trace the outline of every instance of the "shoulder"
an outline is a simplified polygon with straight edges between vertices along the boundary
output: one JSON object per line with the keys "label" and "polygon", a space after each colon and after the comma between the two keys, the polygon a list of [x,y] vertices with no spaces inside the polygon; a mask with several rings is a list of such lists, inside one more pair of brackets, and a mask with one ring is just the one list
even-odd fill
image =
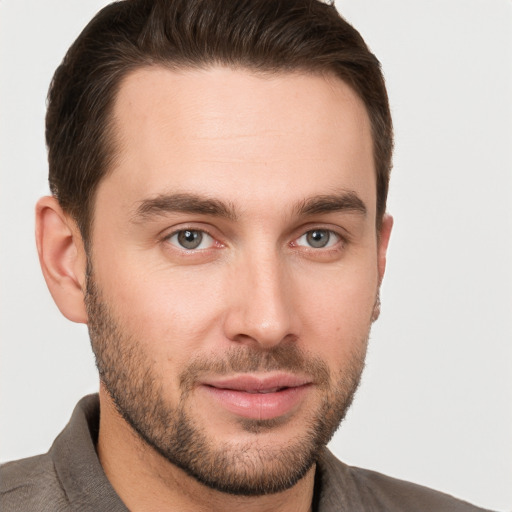
{"label": "shoulder", "polygon": [[46,454],[1,464],[0,469],[0,509],[14,512],[31,510],[46,511],[65,511],[69,509],[66,496],[58,479],[51,456]]}
{"label": "shoulder", "polygon": [[422,512],[426,510],[434,510],[438,512],[483,512],[484,510],[447,494],[416,484],[387,476],[377,472],[347,465],[339,460],[327,450],[322,455],[319,461],[322,483],[322,494],[327,491],[330,504],[336,502],[353,507],[352,510],[383,510],[395,512]]}

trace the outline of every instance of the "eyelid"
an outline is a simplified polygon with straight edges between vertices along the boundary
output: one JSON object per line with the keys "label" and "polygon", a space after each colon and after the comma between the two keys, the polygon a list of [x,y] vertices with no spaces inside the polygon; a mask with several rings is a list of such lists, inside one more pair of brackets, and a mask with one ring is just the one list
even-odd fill
{"label": "eyelid", "polygon": [[[294,240],[291,245],[296,249],[298,249],[302,252],[312,255],[320,256],[321,255],[325,255],[329,253],[339,253],[344,246],[344,240],[338,233],[332,230],[322,229],[323,230],[317,229],[308,230]],[[323,231],[329,234],[324,246],[315,246],[311,240],[307,240],[308,235],[315,231]]]}
{"label": "eyelid", "polygon": [[[330,223],[316,223],[312,222],[305,225],[302,225],[299,229],[295,230],[296,235],[293,238],[291,245],[297,245],[295,242],[300,238],[313,231],[317,230],[322,231],[326,231],[336,236],[339,242],[340,242],[344,245],[351,241],[351,237],[347,230],[342,227],[338,225],[334,225]],[[320,250],[311,247],[312,250]],[[327,247],[326,250],[327,250],[331,247]],[[302,247],[308,247],[306,246],[299,246]]]}
{"label": "eyelid", "polygon": [[[189,252],[190,251],[197,251],[202,250],[209,249],[215,244],[215,239],[210,235],[204,231],[198,230],[185,229],[176,231],[168,236],[167,241],[179,249]],[[201,233],[201,239],[197,247],[188,248],[183,246],[179,243],[178,238],[180,234],[187,231],[192,232]],[[200,247],[205,244],[209,247]],[[174,241],[174,237],[176,240]]]}
{"label": "eyelid", "polygon": [[[162,243],[168,243],[178,250],[188,253],[204,251],[217,247],[223,247],[224,243],[220,241],[218,236],[212,233],[213,230],[203,225],[199,226],[195,224],[184,223],[183,225],[173,226],[170,231],[164,230],[162,235],[158,237]],[[184,231],[191,231],[200,232],[213,240],[209,247],[198,249],[187,249],[171,242],[170,239]]]}
{"label": "eyelid", "polygon": [[[294,241],[297,246],[304,247],[314,250],[328,250],[332,248],[339,243],[344,241],[340,234],[335,231],[331,229],[321,228],[314,228],[306,231],[301,235]],[[326,246],[320,247],[316,247],[306,244],[300,244],[296,242],[311,233],[315,231],[321,231],[325,232],[329,234],[329,238]],[[330,239],[334,237],[334,241]]]}

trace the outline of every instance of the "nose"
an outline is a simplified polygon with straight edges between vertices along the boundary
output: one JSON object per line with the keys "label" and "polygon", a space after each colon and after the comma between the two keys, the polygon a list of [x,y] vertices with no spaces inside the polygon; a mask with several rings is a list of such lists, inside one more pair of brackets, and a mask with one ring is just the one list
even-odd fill
{"label": "nose", "polygon": [[285,341],[290,341],[296,338],[298,334],[298,324],[295,310],[293,306],[293,288],[289,273],[286,267],[277,254],[261,256],[253,255],[249,258],[241,261],[233,270],[230,280],[230,297],[224,327],[226,337],[230,340],[235,342],[257,346],[263,349],[269,349]]}

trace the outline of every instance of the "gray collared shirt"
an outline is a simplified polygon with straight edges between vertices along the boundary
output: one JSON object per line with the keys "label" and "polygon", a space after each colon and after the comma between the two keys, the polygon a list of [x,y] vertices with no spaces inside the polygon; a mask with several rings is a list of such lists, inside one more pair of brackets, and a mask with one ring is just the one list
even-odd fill
{"label": "gray collared shirt", "polygon": [[[29,511],[68,512],[72,511],[89,512],[127,512],[127,508],[113,488],[104,473],[95,450],[99,424],[99,401],[97,395],[91,395],[84,398],[77,404],[70,421],[46,454],[7,463],[1,467],[0,492],[0,510],[7,512]],[[348,466],[337,459],[325,448],[318,458],[315,480],[314,507],[315,512],[335,512],[342,511],[357,512],[377,511],[408,512],[423,511],[450,512],[475,512],[484,510],[449,496],[418,485],[391,478],[375,472]]]}

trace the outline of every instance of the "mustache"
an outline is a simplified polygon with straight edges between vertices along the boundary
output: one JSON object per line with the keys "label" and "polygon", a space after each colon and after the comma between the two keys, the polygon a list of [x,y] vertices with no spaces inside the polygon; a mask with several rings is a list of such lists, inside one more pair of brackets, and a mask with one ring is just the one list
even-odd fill
{"label": "mustache", "polygon": [[225,376],[236,373],[283,371],[308,376],[320,387],[328,387],[330,380],[330,371],[326,362],[315,356],[310,356],[299,348],[294,342],[290,344],[281,344],[264,351],[249,347],[231,347],[220,357],[216,355],[206,356],[199,356],[193,359],[180,376],[180,386],[183,392],[190,391],[197,382],[205,375]]}

